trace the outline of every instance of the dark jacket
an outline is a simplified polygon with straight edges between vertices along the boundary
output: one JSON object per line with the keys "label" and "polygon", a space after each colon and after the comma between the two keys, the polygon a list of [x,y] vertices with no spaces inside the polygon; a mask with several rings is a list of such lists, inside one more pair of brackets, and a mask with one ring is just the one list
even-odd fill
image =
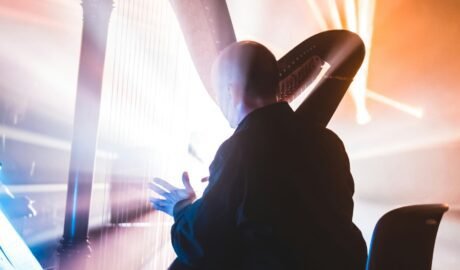
{"label": "dark jacket", "polygon": [[258,269],[348,269],[355,270],[364,269],[367,255],[366,245],[358,228],[352,223],[354,183],[350,170],[348,158],[341,140],[330,130],[300,122],[287,103],[277,103],[253,111],[241,122],[233,135],[221,145],[210,167],[209,185],[202,198],[174,214],[175,222],[171,233],[173,246],[178,256],[171,269],[209,269],[215,270]]}

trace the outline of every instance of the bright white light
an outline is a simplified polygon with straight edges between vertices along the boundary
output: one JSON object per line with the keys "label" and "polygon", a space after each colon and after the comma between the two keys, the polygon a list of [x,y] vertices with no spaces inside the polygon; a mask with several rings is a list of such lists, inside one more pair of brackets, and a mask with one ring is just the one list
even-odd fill
{"label": "bright white light", "polygon": [[356,114],[356,120],[358,124],[363,125],[368,123],[372,120],[370,114],[368,111],[366,102],[367,76],[368,62],[365,61],[355,77],[354,80],[350,86],[350,93],[352,97],[355,104]]}
{"label": "bright white light", "polygon": [[414,107],[395,100],[391,99],[373,91],[367,90],[366,96],[370,99],[381,103],[389,106],[403,112],[408,114],[417,118],[422,118],[424,114],[424,112],[422,108]]}
{"label": "bright white light", "polygon": [[365,104],[358,106],[356,106],[356,120],[357,124],[362,125],[364,125],[368,123],[372,120],[372,118]]}
{"label": "bright white light", "polygon": [[[373,0],[367,0],[363,1],[359,0],[358,11],[357,30],[363,41],[366,47],[366,54],[361,67],[356,76],[355,79],[350,88],[351,94],[355,103],[356,109],[356,119],[358,124],[365,124],[371,122],[371,117],[367,109],[366,102],[366,95],[368,75],[373,29],[374,9],[375,4]],[[353,3],[346,5],[347,16],[351,16],[348,20],[350,23],[351,27],[355,27],[355,17],[353,13],[355,9],[354,0],[352,0]],[[351,29],[352,31],[356,31],[356,29]]]}
{"label": "bright white light", "polygon": [[[44,135],[23,130],[12,128],[8,126],[0,125],[0,132],[5,138],[30,144],[40,146],[66,151],[70,151],[71,147],[71,143],[65,140],[59,139]],[[115,159],[118,157],[115,153],[102,150],[96,150],[96,156],[107,159]],[[0,168],[1,171],[1,165]]]}
{"label": "bright white light", "polygon": [[[32,253],[23,240],[10,223],[6,217],[0,209],[0,229],[2,232],[0,235],[0,245],[1,249],[0,260],[1,266],[3,266],[7,269],[22,269],[38,270],[42,270],[42,268]],[[12,264],[11,268],[9,263],[3,261],[2,254],[8,257],[8,261]]]}
{"label": "bright white light", "polygon": [[357,24],[356,9],[355,0],[346,0],[345,3],[345,10],[346,16],[345,16],[347,23],[347,29],[356,33],[357,31]]}
{"label": "bright white light", "polygon": [[321,70],[312,83],[311,83],[293,100],[289,104],[294,111],[298,108],[307,97],[310,93],[317,85],[330,68],[331,66],[326,61],[321,68]]}
{"label": "bright white light", "polygon": [[331,14],[332,21],[333,23],[333,27],[336,29],[342,29],[343,27],[341,20],[341,19],[337,4],[335,0],[328,0],[328,4]]}

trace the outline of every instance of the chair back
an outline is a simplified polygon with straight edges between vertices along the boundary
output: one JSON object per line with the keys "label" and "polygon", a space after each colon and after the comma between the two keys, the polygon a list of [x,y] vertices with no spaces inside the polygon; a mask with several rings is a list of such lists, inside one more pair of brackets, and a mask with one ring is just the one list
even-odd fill
{"label": "chair back", "polygon": [[448,205],[444,204],[428,204],[424,205],[416,205],[403,207],[392,210],[381,217],[374,228],[366,270],[406,270],[410,269],[425,270],[430,270],[431,268],[434,246],[437,232],[442,216],[448,209]]}

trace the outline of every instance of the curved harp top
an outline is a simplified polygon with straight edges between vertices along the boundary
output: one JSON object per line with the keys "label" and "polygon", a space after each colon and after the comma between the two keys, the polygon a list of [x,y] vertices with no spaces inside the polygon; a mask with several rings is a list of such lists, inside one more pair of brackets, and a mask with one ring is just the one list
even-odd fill
{"label": "curved harp top", "polygon": [[282,100],[291,101],[305,90],[316,78],[324,67],[328,66],[327,71],[311,91],[296,111],[306,121],[323,126],[327,125],[352,81],[353,78],[359,69],[364,59],[365,53],[364,43],[357,34],[344,30],[332,30],[319,33],[305,40],[290,51],[278,61],[278,65],[280,72],[280,85],[278,98]]}
{"label": "curved harp top", "polygon": [[[344,30],[332,30],[319,33],[307,39],[291,50],[278,61],[280,80],[280,86],[278,96],[279,100],[291,101],[300,94],[309,85],[315,80],[325,63],[330,66],[325,77],[334,78],[348,78],[344,80],[336,81],[322,78],[296,111],[307,121],[326,126],[335,111],[353,78],[363,61],[365,51],[363,42],[357,34]],[[211,70],[213,62],[222,50],[227,46],[236,41],[235,34],[226,2],[222,0],[210,0],[192,1],[170,0],[177,17],[194,64],[203,83],[209,95],[216,101],[216,96],[212,88],[211,77]]]}

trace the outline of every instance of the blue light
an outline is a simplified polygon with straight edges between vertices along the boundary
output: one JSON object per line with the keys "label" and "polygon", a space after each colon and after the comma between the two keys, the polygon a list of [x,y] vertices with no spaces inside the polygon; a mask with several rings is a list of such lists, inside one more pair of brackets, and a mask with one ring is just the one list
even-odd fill
{"label": "blue light", "polygon": [[[25,243],[21,237],[16,231],[12,225],[2,211],[0,209],[0,230],[2,233],[0,240],[0,269],[18,269],[39,270],[43,270],[39,263]],[[1,259],[7,259],[8,263],[5,268],[4,260]],[[9,267],[10,264],[15,266],[13,267]]]}
{"label": "blue light", "polygon": [[2,171],[3,165],[0,161],[0,171]]}
{"label": "blue light", "polygon": [[74,185],[75,185],[73,196],[72,214],[71,225],[71,238],[74,238],[75,236],[76,224],[76,217],[77,203],[78,189],[79,173],[77,172],[75,179]]}

